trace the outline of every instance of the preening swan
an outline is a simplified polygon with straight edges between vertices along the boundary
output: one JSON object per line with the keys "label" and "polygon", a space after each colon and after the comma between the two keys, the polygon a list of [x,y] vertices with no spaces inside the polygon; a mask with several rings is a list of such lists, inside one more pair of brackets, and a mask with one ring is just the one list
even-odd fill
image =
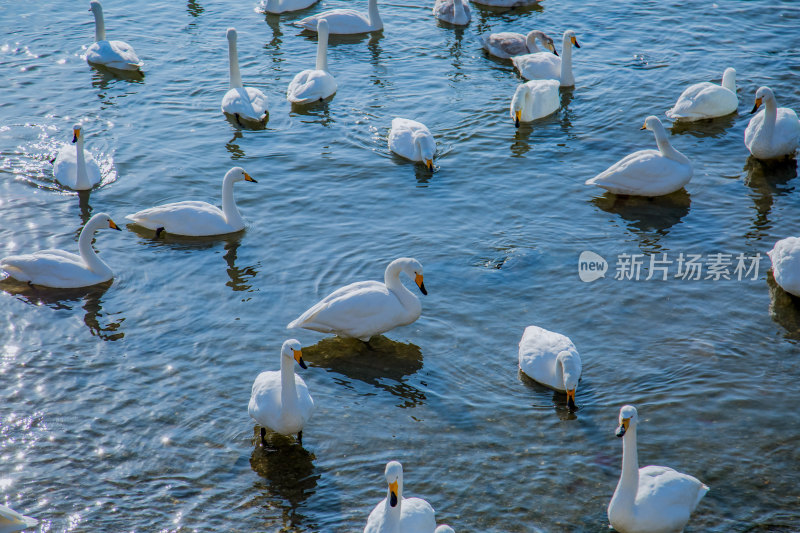
{"label": "preening swan", "polygon": [[688,158],[673,148],[669,142],[665,129],[657,116],[648,116],[642,129],[648,129],[654,132],[658,150],[643,150],[632,153],[613,165],[605,171],[586,181],[586,185],[596,185],[616,194],[626,195],[651,196],[665,195],[679,190],[689,182],[693,174],[693,170]]}
{"label": "preening swan", "polygon": [[563,33],[562,44],[562,56],[560,57],[545,52],[541,52],[512,57],[512,62],[524,79],[552,79],[559,80],[561,86],[566,87],[575,86],[575,81],[572,69],[572,46],[580,48],[573,30],[568,30]]}
{"label": "preening swan", "polygon": [[101,172],[98,164],[91,154],[84,149],[84,136],[81,126],[76,124],[73,128],[73,137],[72,142],[74,146],[70,144],[64,144],[54,162],[53,172],[55,180],[62,185],[74,190],[87,190],[91,188],[102,180]]}
{"label": "preening swan", "polygon": [[328,41],[328,22],[324,19],[320,19],[317,24],[318,39],[316,63],[316,68],[305,70],[297,74],[290,83],[287,90],[287,99],[294,104],[306,104],[322,100],[331,96],[337,91],[337,84],[335,79],[328,71],[327,55]]}
{"label": "preening swan", "polygon": [[536,30],[532,30],[526,36],[520,33],[508,32],[496,33],[481,37],[482,45],[487,52],[494,56],[505,59],[509,59],[515,56],[541,52],[536,44],[537,38],[545,48],[557,56],[558,54],[554,45],[553,39],[548,36],[543,32]]}
{"label": "preening swan", "polygon": [[104,19],[102,7],[99,1],[91,0],[90,7],[95,19],[96,33],[96,42],[89,47],[86,54],[87,62],[119,70],[140,70],[144,63],[139,59],[134,50],[128,43],[121,41],[107,41],[105,35]]}
{"label": "preening swan", "polygon": [[251,121],[262,122],[268,118],[267,99],[266,95],[258,89],[250,87],[244,87],[239,69],[237,49],[237,31],[233,28],[229,28],[226,34],[228,42],[230,78],[230,88],[223,97],[221,107],[222,112],[240,119]]}
{"label": "preening swan", "polygon": [[558,80],[534,80],[520,84],[517,88],[511,102],[510,113],[516,127],[520,126],[520,122],[530,122],[554,113],[560,107],[559,84]]}
{"label": "preening swan", "polygon": [[616,489],[608,507],[608,519],[612,527],[621,533],[676,533],[682,531],[689,520],[690,515],[709,488],[694,477],[676,471],[668,467],[656,466],[638,467],[637,438],[638,413],[632,405],[625,405],[620,409],[617,437],[623,437],[623,449],[622,472]]}
{"label": "preening swan", "polygon": [[407,159],[425,164],[429,171],[433,171],[433,159],[436,148],[436,142],[430,130],[423,124],[413,120],[401,118],[394,118],[389,133],[388,144],[391,151]]}
{"label": "preening swan", "polygon": [[787,237],[776,242],[772,250],[767,253],[772,263],[773,275],[777,284],[785,291],[795,296],[800,297],[800,238],[796,237]]}
{"label": "preening swan", "polygon": [[354,337],[366,342],[373,336],[413,322],[421,316],[421,304],[418,298],[401,283],[399,276],[402,271],[413,279],[423,294],[427,294],[423,280],[423,267],[417,260],[410,258],[400,258],[390,262],[385,271],[384,282],[370,281],[357,282],[338,289],[303,313],[300,317],[288,324],[287,329],[303,328],[326,333],[333,333],[342,337]]}
{"label": "preening swan", "polygon": [[9,256],[0,260],[0,268],[8,273],[14,279],[32,284],[55,288],[74,288],[85,287],[112,280],[113,273],[107,264],[98,257],[91,245],[94,234],[98,229],[105,228],[120,230],[107,213],[98,213],[89,220],[80,233],[78,244],[80,256],[58,249],[50,249],[29,254]]}
{"label": "preening swan", "polygon": [[569,338],[561,334],[535,326],[528,326],[525,330],[519,344],[519,368],[525,375],[542,384],[553,389],[567,394],[567,404],[570,409],[575,409],[575,394],[582,371],[582,362],[577,350]]}
{"label": "preening swan", "polygon": [[456,25],[466,25],[470,22],[471,14],[467,0],[436,0],[435,4],[433,8],[433,13],[437,19]]}
{"label": "preening swan", "polygon": [[305,9],[317,2],[319,0],[261,0],[259,6],[261,11],[265,13],[277,14]]}
{"label": "preening swan", "polygon": [[266,428],[285,435],[297,434],[298,443],[302,444],[302,429],[311,417],[315,408],[313,400],[303,379],[295,373],[294,366],[295,361],[303,370],[307,367],[302,357],[301,344],[295,339],[290,339],[283,342],[280,359],[280,371],[266,371],[259,374],[254,381],[248,408],[250,416],[261,426],[261,434],[262,444],[266,445]]}
{"label": "preening swan", "polygon": [[775,97],[771,89],[767,87],[762,87],[757,90],[755,104],[751,113],[755,113],[762,104],[766,107],[751,119],[745,131],[744,140],[746,146],[753,156],[759,159],[771,159],[786,156],[794,156],[800,140],[800,122],[795,112],[791,109],[782,107],[778,108]]}
{"label": "preening swan", "polygon": [[434,533],[436,529],[435,512],[431,505],[422,498],[403,498],[403,471],[401,463],[392,461],[386,464],[385,477],[388,487],[387,496],[375,506],[368,518],[364,533]]}
{"label": "preening swan", "polygon": [[733,68],[728,68],[724,71],[721,85],[708,82],[703,82],[694,84],[685,89],[674,106],[666,112],[666,116],[674,120],[693,121],[724,116],[736,112],[738,105],[738,98],[736,94],[736,86],[735,82],[736,72]]}
{"label": "preening swan", "polygon": [[0,532],[5,533],[11,533],[34,527],[38,524],[38,520],[21,514],[4,505],[0,505]]}
{"label": "preening swan", "polygon": [[234,183],[241,181],[257,182],[240,167],[234,167],[223,177],[222,190],[222,209],[202,201],[185,201],[167,204],[146,209],[127,216],[126,218],[139,225],[156,231],[156,236],[160,235],[162,231],[177,235],[192,236],[205,236],[226,234],[242,230],[245,226],[234,200],[233,189]]}
{"label": "preening swan", "polygon": [[368,15],[352,9],[336,9],[327,11],[307,17],[296,22],[294,24],[310,31],[317,31],[317,21],[323,19],[328,22],[328,29],[331,34],[354,34],[378,31],[383,29],[383,24],[378,11],[377,0],[368,0]]}

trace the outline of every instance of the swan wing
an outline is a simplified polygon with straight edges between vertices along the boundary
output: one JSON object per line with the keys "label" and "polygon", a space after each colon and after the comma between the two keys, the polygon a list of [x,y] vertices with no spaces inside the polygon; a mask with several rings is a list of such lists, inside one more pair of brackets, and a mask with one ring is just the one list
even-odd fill
{"label": "swan wing", "polygon": [[559,352],[566,351],[578,357],[578,351],[570,339],[562,334],[533,325],[527,327],[524,332],[519,344],[519,366],[523,373],[535,380],[557,390],[564,390],[564,384],[557,379],[556,360]]}
{"label": "swan wing", "polygon": [[370,32],[382,29],[382,27],[373,28],[370,24],[368,16],[358,11],[351,9],[335,9],[304,18],[294,24],[308,30],[316,32],[318,19],[327,19],[330,34],[349,34]]}
{"label": "swan wing", "polygon": [[169,233],[188,236],[198,236],[222,234],[237,231],[243,228],[235,228],[228,224],[222,210],[208,203],[200,201],[184,201],[149,208],[127,216],[126,218],[148,229],[154,229],[163,228]]}
{"label": "swan wing", "polygon": [[0,268],[17,280],[50,287],[61,288],[71,288],[87,286],[106,281],[111,278],[105,279],[89,269],[80,256],[61,250],[44,250],[35,253],[10,256],[0,259]]}
{"label": "swan wing", "polygon": [[275,430],[280,424],[280,420],[282,407],[281,396],[281,375],[279,371],[267,371],[259,374],[254,381],[252,388],[250,401],[248,407],[248,411],[251,417],[261,425]]}
{"label": "swan wing", "polygon": [[121,70],[137,70],[145,64],[139,59],[134,50],[128,43],[121,41],[109,41],[106,40],[93,43],[87,51],[86,58],[88,62],[94,63]]}
{"label": "swan wing", "polygon": [[400,531],[405,531],[417,533],[434,533],[436,528],[435,513],[434,509],[428,502],[423,499],[414,497],[415,498],[403,498],[401,509],[400,526]]}
{"label": "swan wing", "polygon": [[363,533],[387,533],[391,531],[388,517],[385,512],[386,506],[386,499],[384,498],[374,507],[369,516]]}
{"label": "swan wing", "polygon": [[[69,144],[64,144],[58,154],[54,163],[53,172],[54,177],[57,182],[66,187],[73,189],[77,188],[77,174],[78,176],[77,155],[75,145]],[[102,174],[98,164],[90,152],[84,150],[84,158],[88,180],[91,185],[99,183],[102,179]]]}
{"label": "swan wing", "polygon": [[772,264],[774,278],[777,284],[787,292],[800,297],[800,238],[794,237],[790,237],[777,241],[772,250],[767,252]]}
{"label": "swan wing", "polygon": [[674,106],[666,113],[668,117],[675,119],[681,118],[694,120],[724,116],[736,111],[738,104],[738,99],[734,93],[725,87],[707,82],[693,84],[683,92]]}
{"label": "swan wing", "polygon": [[415,134],[423,133],[427,137],[433,137],[429,129],[422,123],[412,120],[398,117],[393,119],[389,135],[388,142],[390,150],[408,159],[415,161],[421,161],[422,157],[414,140]]}
{"label": "swan wing", "polygon": [[334,94],[337,89],[337,84],[333,76],[328,72],[321,70],[312,70],[308,69],[297,74],[289,85],[287,92],[287,98],[290,102],[300,104],[310,103],[324,99]]}
{"label": "swan wing", "polygon": [[656,196],[670,193],[680,189],[691,179],[692,170],[690,165],[683,164],[663,156],[656,150],[642,150],[630,154],[610,167],[605,171],[586,181],[585,184],[596,185],[616,194],[651,196]]}
{"label": "swan wing", "polygon": [[509,59],[515,56],[519,56],[529,53],[527,46],[525,36],[519,33],[509,32],[501,32],[482,37],[483,46],[490,54],[500,58]]}
{"label": "swan wing", "polygon": [[244,118],[256,121],[260,121],[264,118],[267,111],[267,96],[258,89],[250,87],[230,88],[223,97],[221,108],[223,112],[232,115],[239,115]]}
{"label": "swan wing", "polygon": [[38,524],[38,520],[21,514],[4,505],[0,505],[0,530],[4,532],[12,532],[34,527]]}
{"label": "swan wing", "polygon": [[785,108],[778,108],[775,128],[773,138],[776,139],[776,145],[780,141],[780,146],[779,150],[785,150],[785,153],[790,154],[797,149],[800,141],[800,121],[793,109]]}
{"label": "swan wing", "polygon": [[534,79],[551,79],[560,80],[561,72],[561,58],[548,52],[537,52],[518,56],[512,57],[512,62],[524,78],[529,80]]}
{"label": "swan wing", "polygon": [[691,513],[709,490],[707,486],[692,476],[678,472],[671,468],[659,466],[647,466],[639,469],[639,485],[635,503],[637,519],[640,531],[675,531],[682,530],[689,519]]}
{"label": "swan wing", "polygon": [[314,4],[318,0],[282,0],[277,3],[277,8],[274,10],[268,10],[269,2],[266,0],[261,0],[259,6],[261,11],[265,13],[279,14],[286,12],[302,10]]}

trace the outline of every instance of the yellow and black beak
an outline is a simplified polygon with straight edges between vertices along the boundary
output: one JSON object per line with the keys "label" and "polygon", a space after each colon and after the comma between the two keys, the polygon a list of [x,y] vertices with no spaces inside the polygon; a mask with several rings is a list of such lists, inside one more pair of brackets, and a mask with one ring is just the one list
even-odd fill
{"label": "yellow and black beak", "polygon": [[114,222],[114,221],[109,219],[109,228],[121,231],[121,230]]}
{"label": "yellow and black beak", "polygon": [[549,47],[553,54],[555,54],[556,56],[560,55],[557,53],[557,51],[555,47],[554,44],[551,43],[549,46]]}
{"label": "yellow and black beak", "polygon": [[521,111],[522,110],[517,110],[515,113],[515,127],[518,128],[520,127]]}
{"label": "yellow and black beak", "polygon": [[395,479],[395,481],[389,484],[390,499],[390,503],[391,507],[396,507],[398,503],[398,495],[397,497],[398,489],[398,483]]}
{"label": "yellow and black beak", "polygon": [[567,405],[569,410],[574,411],[576,410],[575,397],[575,395],[576,389],[566,390],[567,396]]}
{"label": "yellow and black beak", "polygon": [[617,428],[616,435],[618,437],[623,437],[627,430],[628,430],[630,419],[628,418],[623,418],[622,421],[621,425]]}
{"label": "yellow and black beak", "polygon": [[575,36],[572,36],[571,39],[572,44],[577,48],[580,48],[580,46]]}
{"label": "yellow and black beak", "polygon": [[427,291],[425,288],[423,280],[423,275],[418,273],[415,277],[415,282],[419,288],[423,295],[427,295]]}
{"label": "yellow and black beak", "polygon": [[80,136],[80,130],[78,129],[74,129],[73,132],[73,138],[72,143],[76,143],[78,140]]}
{"label": "yellow and black beak", "polygon": [[304,361],[302,357],[302,351],[300,350],[293,350],[294,359],[295,359],[302,369],[307,369],[307,366]]}
{"label": "yellow and black beak", "polygon": [[253,179],[249,174],[245,172],[245,181],[249,181],[252,182],[257,183],[257,180]]}
{"label": "yellow and black beak", "polygon": [[427,171],[433,172],[434,168],[433,169],[433,164],[432,159],[427,159],[425,160],[426,168],[429,170]]}
{"label": "yellow and black beak", "polygon": [[757,98],[755,101],[755,104],[751,112],[751,114],[756,113],[758,109],[762,104],[762,100],[761,98]]}
{"label": "yellow and black beak", "polygon": [[644,130],[647,129],[646,124],[646,122],[640,129],[640,130]]}

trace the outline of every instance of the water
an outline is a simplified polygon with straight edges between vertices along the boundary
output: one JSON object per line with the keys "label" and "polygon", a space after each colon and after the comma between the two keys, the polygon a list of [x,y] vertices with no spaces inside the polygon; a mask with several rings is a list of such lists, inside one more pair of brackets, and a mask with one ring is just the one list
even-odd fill
{"label": "water", "polygon": [[[800,227],[796,165],[764,166],[749,159],[742,138],[757,87],[769,84],[781,105],[800,109],[796,81],[800,65],[800,8],[793,2],[640,3],[558,1],[509,12],[473,7],[473,22],[464,30],[436,24],[426,3],[381,3],[386,29],[380,36],[331,40],[329,63],[340,89],[330,104],[292,112],[284,94],[293,74],[314,65],[316,41],[288,24],[296,18],[347,2],[330,1],[293,16],[269,17],[254,12],[254,2],[105,2],[108,38],[128,40],[145,62],[145,79],[122,79],[91,69],[80,57],[94,37],[93,19],[83,2],[9,3],[0,7],[3,86],[0,108],[0,241],[3,255],[52,247],[76,250],[79,228],[94,212],[109,212],[124,232],[99,231],[94,246],[117,273],[113,285],[66,294],[3,284],[0,372],[0,501],[41,520],[45,531],[353,531],[362,529],[369,511],[384,495],[383,465],[393,458],[404,463],[407,495],[425,497],[458,532],[607,531],[606,507],[619,475],[621,444],[614,434],[619,406],[633,402],[640,412],[640,460],[692,473],[711,487],[686,531],[800,531],[798,349],[800,304],[774,286],[765,256],[756,280],[613,280],[618,254],[712,254],[763,254]],[[582,183],[632,150],[655,147],[651,132],[638,130],[648,114],[663,115],[688,83],[718,79],[728,65],[738,69],[739,115],[671,133],[671,142],[694,162],[695,176],[684,192],[657,200],[616,199]],[[376,354],[358,344],[284,326],[334,288],[362,279],[381,279],[387,262],[404,255],[424,263],[428,291],[421,319],[376,341]],[[481,33],[541,28],[555,38],[573,28],[582,47],[574,53],[576,88],[563,91],[561,111],[516,131],[507,110],[518,79],[511,66],[485,57],[476,41]],[[305,450],[276,439],[277,453],[256,449],[246,405],[255,373],[277,368],[280,344],[292,335],[303,343],[310,369],[301,372],[319,407],[304,433]],[[237,202],[248,224],[246,232],[221,239],[152,239],[152,233],[123,228],[126,213],[180,198],[219,202],[221,176],[236,164],[260,182],[236,185]],[[562,408],[566,398],[517,376],[517,342],[529,323],[570,335],[585,360],[575,415]],[[240,131],[218,111],[228,80],[225,29],[236,26],[243,79],[270,97],[270,121],[263,131]],[[53,181],[49,161],[77,121],[83,124],[87,147],[104,166],[104,185],[85,196],[63,191]],[[434,174],[390,155],[386,143],[389,124],[398,115],[427,123],[440,146]],[[577,256],[592,249],[611,262],[605,279],[583,284],[577,276]]]}

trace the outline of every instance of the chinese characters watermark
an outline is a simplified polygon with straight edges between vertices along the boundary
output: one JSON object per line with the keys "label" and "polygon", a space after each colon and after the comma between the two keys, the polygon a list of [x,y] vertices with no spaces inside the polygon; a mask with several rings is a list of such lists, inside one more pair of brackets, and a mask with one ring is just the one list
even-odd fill
{"label": "chinese characters watermark", "polygon": [[[762,254],[758,253],[752,255],[723,253],[697,254],[679,252],[677,256],[666,253],[648,255],[620,253],[616,259],[614,280],[656,280],[665,281],[669,279],[718,281],[723,280],[758,280]],[[609,263],[599,254],[589,251],[585,251],[580,254],[578,263],[580,280],[590,282],[605,276]]]}

